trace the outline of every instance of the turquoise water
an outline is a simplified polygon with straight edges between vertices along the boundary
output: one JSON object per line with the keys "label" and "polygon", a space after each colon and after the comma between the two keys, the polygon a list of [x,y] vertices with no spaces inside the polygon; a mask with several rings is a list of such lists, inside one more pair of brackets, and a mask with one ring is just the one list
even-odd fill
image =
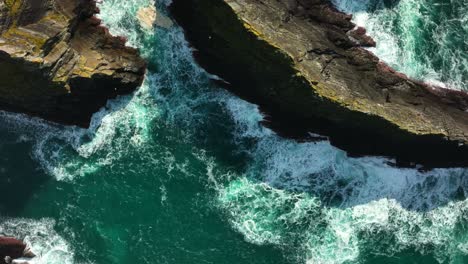
{"label": "turquoise water", "polygon": [[377,44],[376,48],[369,48],[380,58],[396,69],[411,77],[444,87],[454,89],[468,90],[468,0],[332,0],[339,9],[354,15],[353,20],[358,26],[363,26],[368,30],[368,34],[376,40]]}
{"label": "turquoise water", "polygon": [[[88,129],[61,126],[15,114],[0,112],[0,233],[24,238],[39,256],[34,263],[237,263],[468,263],[468,169],[441,169],[423,173],[415,169],[398,169],[387,165],[388,160],[376,157],[351,158],[325,141],[300,143],[278,137],[275,133],[259,124],[263,117],[257,107],[236,97],[210,82],[211,77],[196,65],[180,28],[157,29],[153,32],[142,30],[135,18],[136,11],[150,2],[146,0],[121,1],[107,0],[100,5],[102,18],[114,33],[127,36],[130,44],[139,48],[151,64],[143,87],[133,94],[115,99],[93,117],[92,126]],[[166,3],[160,2],[158,7],[164,11]]]}

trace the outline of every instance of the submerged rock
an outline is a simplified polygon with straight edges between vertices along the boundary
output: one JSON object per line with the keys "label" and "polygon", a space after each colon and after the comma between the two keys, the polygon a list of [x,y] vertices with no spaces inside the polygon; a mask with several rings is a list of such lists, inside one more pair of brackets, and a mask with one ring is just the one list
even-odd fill
{"label": "submerged rock", "polygon": [[169,28],[173,26],[173,23],[171,19],[165,16],[161,13],[157,11],[156,7],[154,2],[151,2],[149,6],[143,7],[138,10],[137,14],[137,18],[139,21],[142,27],[148,30],[153,29],[153,25],[157,24],[157,26],[165,28]]}
{"label": "submerged rock", "polygon": [[152,5],[145,7],[140,8],[137,13],[137,18],[139,21],[142,27],[146,29],[152,29],[156,19],[157,13],[156,14],[156,9],[153,2],[153,4]]}
{"label": "submerged rock", "polygon": [[468,95],[463,92],[439,89],[410,79],[403,74],[396,72],[363,47],[374,46],[376,42],[366,35],[365,29],[356,27],[351,21],[351,16],[338,11],[326,0],[174,0],[171,9],[177,21],[184,27],[187,37],[195,48],[198,62],[210,72],[221,77],[231,84],[229,88],[238,94],[258,104],[280,123],[278,131],[299,131],[305,135],[308,130],[330,136],[331,143],[356,155],[385,155],[397,157],[400,165],[416,162],[431,166],[468,166]]}
{"label": "submerged rock", "polygon": [[141,84],[144,76],[146,65],[134,48],[126,47],[124,38],[111,36],[107,29],[100,25],[100,20],[93,15],[98,11],[95,1],[89,0],[16,0],[12,1],[0,0],[0,108],[12,111],[24,112],[58,122],[83,126],[89,125],[91,115],[106,103],[107,99],[133,91]]}

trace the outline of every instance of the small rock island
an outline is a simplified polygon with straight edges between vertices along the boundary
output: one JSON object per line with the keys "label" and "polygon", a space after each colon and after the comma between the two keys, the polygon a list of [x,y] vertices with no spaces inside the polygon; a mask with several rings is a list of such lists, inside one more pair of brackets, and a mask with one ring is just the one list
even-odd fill
{"label": "small rock island", "polygon": [[92,114],[105,105],[108,99],[133,91],[142,83],[147,65],[136,49],[125,46],[125,39],[112,36],[94,15],[99,11],[94,0],[0,0],[0,109],[25,113],[61,123],[85,127],[89,125]]}

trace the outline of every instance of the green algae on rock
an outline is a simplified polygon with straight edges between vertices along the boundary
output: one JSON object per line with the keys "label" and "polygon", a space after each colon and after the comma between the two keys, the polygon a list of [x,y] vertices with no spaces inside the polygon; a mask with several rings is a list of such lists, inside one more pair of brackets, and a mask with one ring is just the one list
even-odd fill
{"label": "green algae on rock", "polygon": [[412,80],[390,68],[362,47],[375,45],[372,39],[365,35],[365,30],[357,27],[351,22],[351,16],[339,12],[326,0],[306,1],[267,0],[262,2],[250,0],[175,0],[172,5],[172,11],[176,19],[184,28],[188,39],[196,49],[196,55],[200,64],[210,72],[218,75],[231,84],[231,89],[260,105],[286,124],[288,130],[291,126],[328,135],[332,143],[357,155],[367,154],[396,156],[401,165],[416,162],[433,167],[466,165],[468,153],[468,95],[462,92],[435,88]]}
{"label": "green algae on rock", "polygon": [[101,26],[99,21],[94,15],[98,10],[94,1],[62,0],[1,0],[0,5],[0,107],[7,110],[27,113],[62,123],[83,126],[89,125],[91,115],[106,103],[107,99],[133,91],[142,82],[146,66],[136,50],[125,46],[125,39],[111,36],[107,29]]}

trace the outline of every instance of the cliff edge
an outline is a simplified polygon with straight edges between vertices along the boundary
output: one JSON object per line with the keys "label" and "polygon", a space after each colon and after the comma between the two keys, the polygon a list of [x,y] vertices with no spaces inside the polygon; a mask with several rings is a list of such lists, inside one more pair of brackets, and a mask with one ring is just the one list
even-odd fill
{"label": "cliff edge", "polygon": [[0,109],[26,113],[61,123],[87,127],[93,113],[106,104],[107,99],[133,91],[141,84],[147,66],[135,49],[126,47],[124,38],[113,37],[94,15],[98,10],[94,0],[0,0]]}
{"label": "cliff edge", "polygon": [[258,104],[269,114],[280,121],[283,130],[299,130],[305,132],[315,132],[329,136],[333,144],[346,150],[353,155],[382,155],[396,157],[399,165],[410,165],[416,162],[430,167],[463,166],[468,165],[468,95],[463,92],[435,88],[408,78],[404,75],[396,72],[363,47],[376,45],[374,41],[366,34],[365,29],[356,27],[351,21],[351,16],[338,11],[326,0],[174,0],[171,9],[177,21],[184,29],[188,39],[196,49],[195,54],[200,64],[210,72],[218,75],[229,83],[228,87],[236,93]]}

